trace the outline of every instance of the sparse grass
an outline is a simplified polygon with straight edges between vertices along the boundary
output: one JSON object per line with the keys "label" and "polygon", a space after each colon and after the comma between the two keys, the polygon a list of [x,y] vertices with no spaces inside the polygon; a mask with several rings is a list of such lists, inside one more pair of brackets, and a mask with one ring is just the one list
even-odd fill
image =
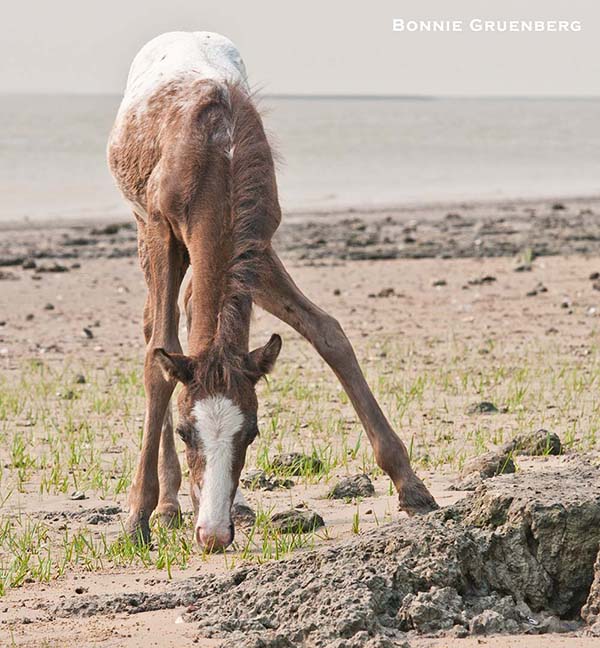
{"label": "sparse grass", "polygon": [[[194,545],[189,515],[181,529],[153,528],[153,547],[140,547],[97,526],[74,523],[60,525],[20,512],[19,502],[23,497],[40,499],[40,507],[46,498],[64,499],[75,489],[97,499],[124,502],[137,456],[142,426],[143,398],[139,360],[99,365],[67,363],[58,367],[47,361],[25,361],[19,368],[0,372],[0,595],[31,580],[47,582],[73,570],[93,571],[130,566],[159,570],[171,576],[174,571],[207,559]],[[427,339],[417,348],[391,336],[366,345],[361,360],[369,381],[392,424],[406,442],[413,462],[420,468],[458,472],[468,458],[523,434],[543,427],[559,433],[566,451],[597,449],[600,426],[600,402],[596,397],[600,380],[600,355],[593,335],[585,348],[558,347],[555,340],[543,340],[529,347],[513,346],[487,335],[480,344],[469,344],[450,335],[447,339]],[[260,385],[260,435],[249,451],[246,468],[260,467],[282,478],[290,477],[290,471],[272,464],[276,453],[301,452],[311,457],[292,478],[301,488],[328,484],[336,475],[363,472],[380,477],[369,443],[347,399],[334,378],[315,363],[303,368],[283,362],[270,380]],[[261,562],[280,558],[328,540],[327,529],[305,534],[281,534],[270,523],[272,511],[258,508],[255,526],[238,534],[235,546],[222,557],[229,568],[246,561]],[[466,415],[467,406],[484,400],[494,402],[501,411],[492,415]],[[356,506],[350,530],[358,534],[366,521]],[[77,373],[86,376],[84,385],[75,381]]]}

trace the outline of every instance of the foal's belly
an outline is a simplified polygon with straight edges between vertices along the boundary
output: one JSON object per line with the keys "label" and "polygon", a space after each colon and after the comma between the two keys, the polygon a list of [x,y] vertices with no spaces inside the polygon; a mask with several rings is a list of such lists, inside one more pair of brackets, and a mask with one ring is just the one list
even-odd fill
{"label": "foal's belly", "polygon": [[247,85],[246,70],[240,54],[235,45],[226,37],[210,32],[170,32],[161,35],[148,42],[137,54],[131,66],[121,110],[148,99],[160,88],[167,83],[190,76],[196,78],[235,82]]}

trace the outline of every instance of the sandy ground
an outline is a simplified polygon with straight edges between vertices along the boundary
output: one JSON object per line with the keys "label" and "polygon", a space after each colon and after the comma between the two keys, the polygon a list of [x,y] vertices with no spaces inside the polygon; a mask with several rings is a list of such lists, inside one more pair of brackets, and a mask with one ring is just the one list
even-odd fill
{"label": "sandy ground", "polygon": [[[375,242],[329,250],[300,254],[294,230],[282,236],[281,246],[291,274],[311,298],[339,319],[355,346],[369,380],[400,435],[412,449],[418,468],[442,507],[463,496],[451,488],[465,460],[522,432],[544,427],[560,434],[567,452],[595,449],[600,419],[594,400],[600,369],[598,350],[600,288],[590,276],[600,270],[594,234],[582,239],[588,247],[575,256],[531,256],[539,240],[528,239],[533,206],[525,204],[512,211],[524,225],[513,235],[503,208],[477,207],[503,224],[507,254],[475,258],[384,258],[385,236],[402,250],[423,231],[431,241],[444,242],[443,224],[455,226],[457,217],[433,219],[448,209],[423,213],[395,215],[406,231],[401,245],[380,227]],[[93,405],[99,398],[88,392],[108,393],[106,377],[118,368],[140,374],[144,349],[139,323],[146,290],[133,251],[134,231],[91,234],[88,227],[81,230],[19,231],[4,232],[0,289],[0,372],[3,394],[23,390],[21,404],[2,412],[0,511],[2,520],[22,515],[37,519],[49,512],[79,513],[110,505],[126,508],[126,492],[85,487],[86,501],[70,500],[74,485],[40,494],[43,470],[32,469],[18,489],[15,485],[14,435],[25,435],[32,455],[39,457],[44,440],[44,417],[36,415],[37,401],[27,408],[27,386],[40,362],[65,380],[83,371],[87,384],[74,388],[81,407],[73,412],[90,423],[103,440],[103,462],[128,451],[134,459],[142,412],[139,382],[129,403],[116,403],[111,411]],[[131,646],[219,645],[219,641],[200,638],[192,624],[176,623],[182,609],[83,619],[55,619],[51,612],[52,603],[83,588],[87,593],[162,588],[168,575],[155,567],[107,565],[90,571],[71,565],[64,575],[47,583],[26,582],[0,598],[0,644],[26,646]],[[271,437],[279,450],[310,449],[315,443],[330,444],[339,456],[342,439],[321,421],[333,419],[352,448],[361,431],[333,376],[304,340],[284,325],[257,308],[251,333],[254,344],[263,343],[271,332],[281,332],[285,344],[271,385],[260,385],[261,425],[268,426],[276,416],[283,431]],[[361,531],[399,516],[385,477],[376,471],[363,440],[360,453],[345,465],[337,460],[323,480],[298,480],[292,489],[247,493],[252,506],[271,511],[301,504],[323,515],[328,536],[314,538],[317,545],[351,536],[357,504],[323,498],[337,478],[367,469],[375,483],[376,496],[359,501]],[[598,638],[547,635],[538,637],[422,638],[410,644],[423,647],[598,646]],[[567,224],[591,217],[599,202],[585,201],[554,210],[546,203],[543,212],[561,218],[562,251],[573,252],[572,243],[582,230]],[[195,573],[222,573],[228,569],[227,558],[192,556],[188,567],[172,571],[175,579]],[[44,408],[65,426],[65,395],[60,389],[45,392]],[[492,399],[501,411],[497,415],[474,417],[466,412],[469,404]],[[346,215],[317,236],[347,232],[353,215]],[[119,533],[121,513],[100,526],[110,539]],[[85,526],[85,517],[59,517],[53,525]],[[371,250],[374,259],[354,260],[348,250]],[[285,427],[305,415],[307,423],[286,437]],[[446,256],[470,256],[455,253],[446,230]],[[190,509],[186,483],[181,490],[184,510]],[[258,450],[250,455],[247,468],[258,466]],[[23,269],[22,261],[35,257],[36,268]],[[364,230],[356,224],[355,235],[369,234],[370,220]],[[474,247],[487,250],[489,238]],[[98,239],[99,243],[83,243],[84,238]],[[4,565],[10,557],[0,548]],[[78,237],[80,245],[64,245]],[[386,214],[371,217],[385,222]]]}

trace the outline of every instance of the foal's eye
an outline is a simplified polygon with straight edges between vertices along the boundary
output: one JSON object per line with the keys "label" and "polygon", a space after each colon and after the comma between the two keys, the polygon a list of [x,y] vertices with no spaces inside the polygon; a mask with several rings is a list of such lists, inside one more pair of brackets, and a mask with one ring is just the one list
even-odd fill
{"label": "foal's eye", "polygon": [[192,436],[192,431],[190,426],[185,424],[179,424],[176,429],[176,432],[180,438],[185,442],[183,443],[189,444],[191,440]]}

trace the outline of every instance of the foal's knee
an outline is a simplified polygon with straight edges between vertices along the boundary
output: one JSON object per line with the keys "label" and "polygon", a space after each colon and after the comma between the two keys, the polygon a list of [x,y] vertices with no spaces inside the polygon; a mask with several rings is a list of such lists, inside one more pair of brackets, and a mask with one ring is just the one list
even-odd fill
{"label": "foal's knee", "polygon": [[353,349],[340,324],[333,316],[325,313],[316,323],[316,329],[317,335],[315,343],[320,354],[330,363],[337,364],[351,357],[353,353]]}

